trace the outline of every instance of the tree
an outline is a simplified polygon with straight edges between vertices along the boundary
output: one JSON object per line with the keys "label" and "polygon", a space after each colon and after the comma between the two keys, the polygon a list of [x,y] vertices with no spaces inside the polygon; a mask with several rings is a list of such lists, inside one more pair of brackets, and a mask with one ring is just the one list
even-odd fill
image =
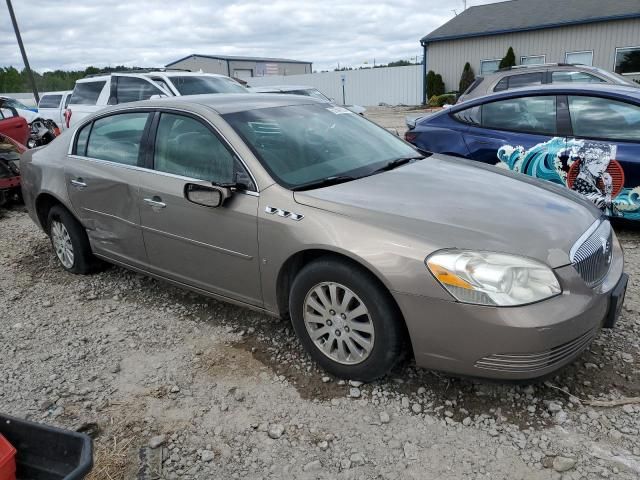
{"label": "tree", "polygon": [[434,78],[434,95],[439,96],[444,94],[445,92],[445,85],[443,81],[442,77],[440,74],[436,74]]}
{"label": "tree", "polygon": [[426,79],[426,84],[427,98],[441,95],[445,93],[445,88],[444,83],[440,74],[436,74],[434,71],[430,70],[427,74]]}
{"label": "tree", "polygon": [[426,76],[426,86],[427,98],[429,99],[434,95],[433,91],[434,87],[434,82],[435,72],[431,70],[430,69]]}
{"label": "tree", "polygon": [[459,86],[459,93],[461,94],[467,90],[469,86],[473,83],[475,79],[475,75],[473,70],[468,61],[464,66],[462,74],[460,79]]}
{"label": "tree", "polygon": [[507,68],[512,67],[516,65],[516,60],[514,51],[512,47],[510,46],[505,56],[501,60],[499,66],[499,68]]}

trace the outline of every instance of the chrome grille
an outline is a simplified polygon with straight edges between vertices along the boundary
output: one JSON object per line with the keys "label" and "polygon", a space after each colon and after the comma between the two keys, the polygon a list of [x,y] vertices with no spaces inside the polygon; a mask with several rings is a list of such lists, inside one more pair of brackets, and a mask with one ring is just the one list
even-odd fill
{"label": "chrome grille", "polygon": [[577,355],[589,346],[598,329],[593,329],[572,340],[543,352],[533,353],[505,354],[498,354],[490,355],[475,362],[475,367],[487,370],[514,373],[518,373],[533,372],[553,367],[561,364]]}
{"label": "chrome grille", "polygon": [[581,237],[573,248],[570,254],[571,261],[574,267],[588,286],[593,287],[600,283],[606,275],[610,267],[612,256],[612,229],[608,220],[603,220],[599,224],[595,224]]}

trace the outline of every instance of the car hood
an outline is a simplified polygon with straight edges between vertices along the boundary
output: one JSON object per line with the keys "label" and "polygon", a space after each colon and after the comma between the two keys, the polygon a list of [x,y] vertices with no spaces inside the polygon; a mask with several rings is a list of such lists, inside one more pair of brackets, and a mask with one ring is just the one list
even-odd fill
{"label": "car hood", "polygon": [[501,252],[527,256],[542,261],[555,268],[570,263],[569,252],[576,241],[601,214],[593,205],[564,187],[489,165],[441,155],[434,155],[423,160],[386,172],[345,183],[314,190],[295,192],[294,197],[298,203],[352,217],[357,220],[400,233],[423,243],[434,250],[442,248],[463,248]]}

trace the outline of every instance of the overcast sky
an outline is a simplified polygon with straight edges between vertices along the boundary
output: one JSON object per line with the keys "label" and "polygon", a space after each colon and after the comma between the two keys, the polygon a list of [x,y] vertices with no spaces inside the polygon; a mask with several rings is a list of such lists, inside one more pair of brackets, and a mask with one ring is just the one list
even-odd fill
{"label": "overcast sky", "polygon": [[[382,63],[402,59],[412,59],[421,54],[419,39],[454,16],[453,9],[463,10],[463,0],[281,0],[265,1],[189,0],[167,1],[133,0],[12,0],[32,68],[41,71],[57,69],[83,69],[90,65],[160,66],[193,53],[280,57],[313,62],[314,70],[334,69],[337,65],[358,67],[364,63]],[[0,66],[23,67],[5,1],[0,1]],[[468,0],[468,6],[492,2],[496,0]]]}

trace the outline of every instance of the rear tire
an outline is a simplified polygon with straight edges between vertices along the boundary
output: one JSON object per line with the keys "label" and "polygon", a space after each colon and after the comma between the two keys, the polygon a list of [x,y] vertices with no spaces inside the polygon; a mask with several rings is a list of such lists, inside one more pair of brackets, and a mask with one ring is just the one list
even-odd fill
{"label": "rear tire", "polygon": [[48,215],[47,228],[56,257],[63,268],[68,271],[77,274],[88,274],[98,270],[102,263],[92,254],[88,237],[84,228],[73,216],[69,211],[60,205],[56,205],[51,208]]}
{"label": "rear tire", "polygon": [[369,382],[386,375],[401,358],[403,339],[402,317],[390,295],[369,272],[355,265],[329,257],[323,257],[303,267],[294,280],[290,291],[289,309],[294,329],[304,348],[318,364],[337,377]]}

